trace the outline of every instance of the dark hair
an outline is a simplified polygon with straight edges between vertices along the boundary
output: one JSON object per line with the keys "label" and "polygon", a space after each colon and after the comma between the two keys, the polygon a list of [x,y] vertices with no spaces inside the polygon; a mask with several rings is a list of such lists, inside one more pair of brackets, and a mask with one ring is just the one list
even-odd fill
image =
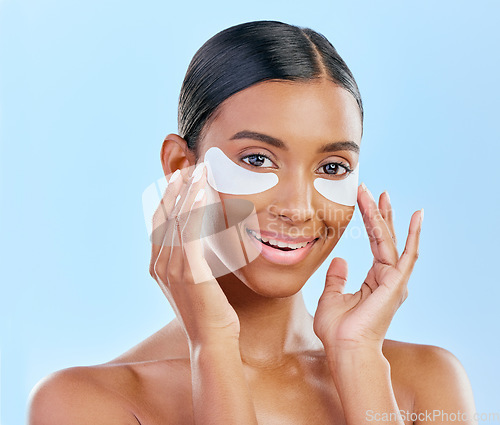
{"label": "dark hair", "polygon": [[215,117],[215,113],[222,102],[234,94],[259,82],[271,80],[307,81],[323,77],[328,78],[348,91],[353,95],[360,109],[362,124],[364,116],[362,102],[358,87],[350,70],[332,45],[323,35],[308,28],[303,28],[276,21],[254,21],[233,26],[220,32],[208,40],[195,54],[189,65],[180,91],[178,114],[178,128],[180,136],[186,140],[189,148],[196,151],[196,146],[203,136],[203,131]]}

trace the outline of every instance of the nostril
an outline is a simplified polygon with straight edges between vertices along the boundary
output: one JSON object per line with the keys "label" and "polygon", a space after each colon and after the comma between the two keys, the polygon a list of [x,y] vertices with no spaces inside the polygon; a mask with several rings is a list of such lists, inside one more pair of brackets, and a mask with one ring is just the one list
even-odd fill
{"label": "nostril", "polygon": [[287,215],[283,214],[279,214],[279,217],[286,220],[291,221],[293,221],[292,218],[291,218]]}

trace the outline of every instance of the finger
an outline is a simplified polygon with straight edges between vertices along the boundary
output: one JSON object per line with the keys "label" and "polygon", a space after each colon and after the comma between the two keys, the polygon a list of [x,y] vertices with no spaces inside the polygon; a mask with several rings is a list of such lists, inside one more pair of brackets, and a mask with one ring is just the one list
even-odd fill
{"label": "finger", "polygon": [[164,244],[169,248],[161,251],[160,257],[169,257],[161,260],[166,263],[171,276],[176,276],[176,280],[183,280],[186,263],[185,258],[185,249],[183,245],[184,241],[183,232],[185,232],[188,221],[189,211],[185,211],[186,208],[190,208],[194,201],[193,192],[198,189],[204,183],[200,180],[203,175],[204,168],[198,165],[189,177],[185,185],[179,200],[173,210],[169,219],[171,223],[172,232],[168,237]]}
{"label": "finger", "polygon": [[343,259],[339,257],[335,257],[332,261],[327,271],[326,278],[324,293],[329,292],[333,292],[343,294],[348,275],[348,266],[347,262]]}
{"label": "finger", "polygon": [[363,210],[362,203],[367,203],[366,199],[362,200],[365,195],[363,184],[358,187],[358,203],[363,220],[367,233],[369,240],[371,249],[374,257],[373,261],[374,265],[378,260],[379,255],[378,252],[378,246],[375,239],[372,235],[367,226],[367,221],[366,210],[366,206]]}
{"label": "finger", "polygon": [[152,231],[151,235],[152,249],[150,267],[150,272],[152,272],[152,268],[158,256],[169,226],[168,219],[175,204],[175,201],[183,185],[182,171],[178,168],[170,177],[161,200],[153,215],[152,222]]}
{"label": "finger", "polygon": [[151,258],[150,269],[150,273],[160,285],[161,288],[164,293],[168,292],[164,286],[169,286],[172,277],[174,281],[182,277],[184,265],[181,245],[179,236],[180,232],[180,225],[175,216],[174,220],[169,220],[168,225],[168,229],[160,246],[153,245],[155,248],[158,247],[158,253],[155,257],[154,253]]}
{"label": "finger", "polygon": [[174,184],[179,184],[181,187],[176,193],[175,199],[170,208],[164,212],[168,213],[166,225],[166,230],[162,244],[169,247],[177,245],[178,247],[180,244],[180,234],[179,230],[183,227],[184,217],[182,211],[182,206],[186,199],[192,182],[193,171],[194,167],[187,167],[181,170],[181,174],[179,179],[182,182]]}
{"label": "finger", "polygon": [[423,209],[412,214],[410,222],[408,235],[406,241],[405,248],[397,264],[397,269],[405,276],[409,277],[418,258],[419,254],[419,243],[423,217]]}
{"label": "finger", "polygon": [[[189,215],[185,225],[188,229],[183,229],[182,233],[184,253],[185,253],[186,263],[189,267],[191,278],[193,283],[199,283],[208,281],[213,279],[212,271],[204,257],[201,236],[203,218],[206,202],[206,195],[205,191],[202,187],[196,195]],[[187,232],[190,234],[186,237]],[[189,240],[188,243],[184,241]]]}
{"label": "finger", "polygon": [[367,299],[373,292],[373,291],[370,287],[366,282],[364,282],[356,293],[353,294],[353,298],[351,302],[353,302],[353,307],[358,305]]}
{"label": "finger", "polygon": [[190,210],[187,214],[186,219],[181,232],[182,243],[185,244],[201,240],[202,234],[203,217],[205,209],[206,199],[205,189],[203,188],[198,190],[194,199]]}
{"label": "finger", "polygon": [[[185,226],[185,225],[188,220],[196,196],[201,188],[205,187],[206,177],[206,168],[204,163],[199,163],[189,179],[187,190],[183,196],[179,201],[180,206],[176,214],[179,218],[181,225],[182,233],[181,231],[181,236],[189,236],[189,232],[185,232],[190,228]],[[190,239],[184,239],[183,242],[188,242]]]}
{"label": "finger", "polygon": [[181,245],[184,255],[186,269],[184,277],[192,283],[199,283],[213,280],[212,272],[204,257],[201,237],[203,218],[206,202],[206,194],[204,188],[206,181],[206,168],[204,163],[200,163],[192,174],[191,184],[178,215],[181,217],[182,228],[180,232]]}
{"label": "finger", "polygon": [[153,215],[152,221],[153,226],[152,241],[155,245],[160,245],[165,232],[165,224],[175,204],[175,200],[182,186],[181,170],[179,168],[171,175],[159,204]]}
{"label": "finger", "polygon": [[370,285],[365,281],[362,285],[359,291],[361,295],[361,297],[360,301],[361,301],[365,300],[368,296],[372,294],[374,291]]}
{"label": "finger", "polygon": [[374,256],[377,261],[388,265],[395,265],[398,260],[398,255],[397,250],[388,227],[378,208],[374,199],[370,192],[363,183],[358,189],[358,202],[360,209],[370,242],[371,249]]}
{"label": "finger", "polygon": [[169,220],[172,224],[170,227],[172,231],[167,234],[158,258],[158,262],[165,264],[165,269],[166,283],[171,287],[172,283],[180,281],[183,277],[185,264],[181,236],[181,230],[182,224],[180,223],[179,216],[176,215]]}
{"label": "finger", "polygon": [[365,280],[362,284],[367,285],[370,290],[372,294],[378,287],[379,286],[375,277],[375,270],[373,266],[369,271]]}
{"label": "finger", "polygon": [[196,169],[196,167],[191,166],[184,169],[182,174],[183,180],[183,185],[175,201],[173,209],[171,210],[169,218],[172,219],[180,213],[182,206],[185,201],[190,188],[192,182],[192,178]]}
{"label": "finger", "polygon": [[384,191],[379,198],[379,209],[389,229],[392,238],[397,249],[397,240],[394,227],[392,207],[390,202],[390,198],[388,192]]}

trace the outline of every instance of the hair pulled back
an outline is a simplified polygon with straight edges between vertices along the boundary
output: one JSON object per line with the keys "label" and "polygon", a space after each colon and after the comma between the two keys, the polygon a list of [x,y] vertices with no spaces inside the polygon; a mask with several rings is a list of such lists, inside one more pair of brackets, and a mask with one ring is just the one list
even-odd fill
{"label": "hair pulled back", "polygon": [[299,82],[305,82],[318,78],[328,78],[351,93],[359,106],[362,123],[364,117],[362,102],[358,87],[351,72],[332,44],[321,34],[309,28],[304,28],[276,21],[254,21],[230,27],[218,33],[204,43],[191,60],[181,88],[178,110],[178,134],[185,139],[190,149],[196,151],[197,144],[203,137],[203,132],[213,119],[219,106],[228,98],[234,94],[257,83],[269,80],[281,80]]}

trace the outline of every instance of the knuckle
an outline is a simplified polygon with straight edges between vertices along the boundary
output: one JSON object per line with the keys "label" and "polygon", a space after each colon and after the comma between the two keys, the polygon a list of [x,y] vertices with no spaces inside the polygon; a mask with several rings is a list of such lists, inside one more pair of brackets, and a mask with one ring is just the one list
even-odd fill
{"label": "knuckle", "polygon": [[[386,243],[387,242],[387,238],[383,236],[379,236],[377,239],[377,242],[380,244]],[[391,239],[392,241],[392,238]]]}
{"label": "knuckle", "polygon": [[163,261],[158,260],[158,261],[155,262],[153,266],[153,277],[160,279],[164,278],[166,274],[166,272],[165,274],[166,269],[165,265]]}
{"label": "knuckle", "polygon": [[152,278],[156,279],[157,277],[155,271],[155,267],[153,262],[152,261],[149,267],[149,274],[150,274]]}
{"label": "knuckle", "polygon": [[385,237],[385,235],[383,229],[379,226],[377,226],[372,229],[373,236],[378,239],[384,239]]}
{"label": "knuckle", "polygon": [[178,281],[179,279],[183,274],[183,270],[178,266],[176,267],[171,264],[166,270],[165,275],[167,282],[169,283]]}

